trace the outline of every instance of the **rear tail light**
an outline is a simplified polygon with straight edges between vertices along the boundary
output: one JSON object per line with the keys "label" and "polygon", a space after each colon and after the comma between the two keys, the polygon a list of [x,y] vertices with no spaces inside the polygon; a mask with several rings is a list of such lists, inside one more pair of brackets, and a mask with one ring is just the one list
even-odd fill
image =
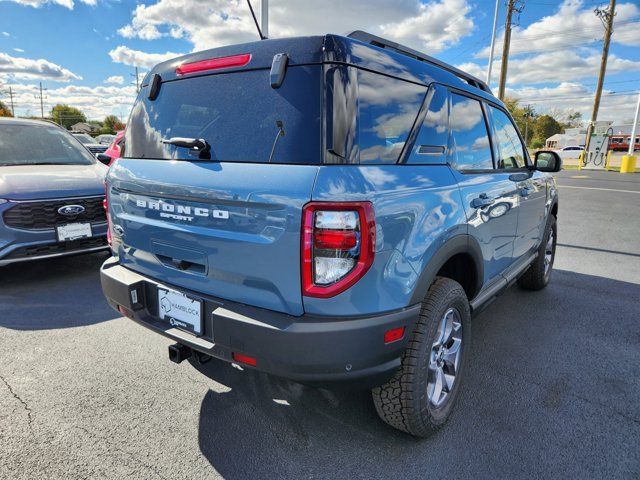
{"label": "rear tail light", "polygon": [[222,69],[227,68],[241,67],[247,65],[251,59],[251,54],[242,54],[236,55],[209,59],[183,64],[176,68],[176,75],[183,75],[205,71]]}
{"label": "rear tail light", "polygon": [[107,241],[109,246],[112,246],[112,242],[111,225],[109,210],[108,195],[109,187],[105,182],[105,196],[103,200],[103,207],[105,211],[106,216],[107,228]]}
{"label": "rear tail light", "polygon": [[346,290],[364,276],[373,263],[375,248],[375,223],[373,207],[370,202],[313,202],[305,205],[303,211],[302,252],[302,280],[303,294],[307,296],[325,298],[334,296]]}

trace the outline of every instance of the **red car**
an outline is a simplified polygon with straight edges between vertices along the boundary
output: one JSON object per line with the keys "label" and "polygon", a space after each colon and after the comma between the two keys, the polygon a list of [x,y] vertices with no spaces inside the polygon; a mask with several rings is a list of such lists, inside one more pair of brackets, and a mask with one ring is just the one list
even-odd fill
{"label": "red car", "polygon": [[123,151],[124,145],[124,138],[125,130],[117,131],[114,141],[110,144],[108,148],[103,154],[109,156],[110,158],[108,165],[112,164],[114,160],[120,157]]}

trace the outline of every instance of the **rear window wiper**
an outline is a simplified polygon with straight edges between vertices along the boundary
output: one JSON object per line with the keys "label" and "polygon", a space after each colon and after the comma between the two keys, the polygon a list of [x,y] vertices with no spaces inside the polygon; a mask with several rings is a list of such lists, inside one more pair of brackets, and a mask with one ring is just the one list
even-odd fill
{"label": "rear window wiper", "polygon": [[178,147],[187,148],[198,154],[199,159],[211,159],[210,153],[211,147],[209,143],[204,139],[191,138],[181,137],[173,137],[171,138],[162,140],[162,144],[168,144],[173,145]]}

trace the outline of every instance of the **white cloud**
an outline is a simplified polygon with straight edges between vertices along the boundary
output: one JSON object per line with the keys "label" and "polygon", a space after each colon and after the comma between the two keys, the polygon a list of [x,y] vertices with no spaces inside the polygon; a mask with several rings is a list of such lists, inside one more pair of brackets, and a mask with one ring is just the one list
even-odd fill
{"label": "white cloud", "polygon": [[[418,0],[370,0],[366,2],[345,2],[341,0],[329,0],[314,3],[311,7],[305,0],[273,0],[270,5],[270,37],[280,37],[298,35],[321,34],[328,32],[344,33],[354,29],[354,19],[373,33],[390,35],[416,48],[437,52],[456,43],[473,29],[473,22],[470,16],[471,8],[467,0],[434,0],[425,4]],[[257,40],[257,33],[245,1],[241,0],[213,0],[206,2],[195,2],[191,0],[158,0],[150,5],[138,4],[134,10],[131,22],[120,29],[119,33],[126,38],[154,39],[167,35],[177,38],[184,38],[193,43],[195,51],[219,46]]]}
{"label": "white cloud", "polygon": [[456,44],[473,30],[474,23],[468,15],[471,11],[471,7],[466,0],[444,0],[440,2],[432,2],[418,6],[418,15],[408,17],[399,22],[386,24],[381,27],[383,34],[398,41],[415,47],[419,49],[426,49],[431,53],[436,53],[452,45]]}
{"label": "white cloud", "polygon": [[[52,4],[62,6],[69,9],[74,9],[74,0],[4,0],[35,8],[39,8],[46,4]],[[80,0],[80,2],[89,5],[93,6],[97,4],[97,0]]]}
{"label": "white cloud", "polygon": [[[563,113],[575,111],[582,113],[584,120],[588,120],[592,111],[594,96],[593,87],[588,87],[579,83],[571,82],[563,82],[556,86],[539,88],[531,87],[526,87],[515,89],[506,88],[506,96],[512,98],[519,98],[521,105],[531,104],[538,113],[547,113],[552,112],[554,116],[561,117]],[[633,120],[638,93],[618,93],[605,89],[602,96],[597,120],[612,121],[619,123],[628,123]]]}
{"label": "white cloud", "polygon": [[[565,0],[559,7],[556,13],[542,18],[524,28],[513,27],[510,48],[510,57],[529,52],[548,51],[554,49],[564,49],[570,46],[579,47],[587,46],[601,41],[604,33],[604,28],[601,21],[594,13],[591,5],[585,5],[581,0]],[[632,46],[640,46],[640,21],[635,21],[640,15],[640,7],[633,3],[621,3],[616,6],[616,15],[614,19],[614,31],[612,37],[612,42]],[[477,58],[488,58],[491,48],[486,47],[477,54]],[[496,40],[496,56],[502,51],[503,35]]]}
{"label": "white cloud", "polygon": [[3,36],[8,37],[10,37],[10,34],[8,32],[4,31],[1,32]]}
{"label": "white cloud", "polygon": [[44,79],[65,82],[82,79],[82,77],[56,64],[43,59],[29,59],[21,57],[14,57],[0,51],[0,76],[16,79]]}
{"label": "white cloud", "polygon": [[108,84],[121,85],[124,83],[124,77],[122,76],[111,76],[104,80],[104,83]]}
{"label": "white cloud", "polygon": [[150,68],[163,61],[183,55],[180,53],[168,52],[161,54],[149,53],[131,49],[125,46],[119,46],[109,52],[109,55],[114,62],[118,63],[122,63],[126,65]]}
{"label": "white cloud", "polygon": [[14,51],[19,53],[23,53],[26,51],[20,48],[13,48]]}
{"label": "white cloud", "polygon": [[[70,85],[59,88],[48,88],[45,94],[45,114],[47,114],[55,104],[62,103],[74,106],[84,112],[88,119],[102,119],[107,115],[112,114],[123,117],[125,121],[136,96],[135,86],[105,86],[91,87]],[[40,115],[40,107],[39,100],[34,96],[39,88],[37,84],[13,84],[14,102],[16,106],[16,113],[21,116],[30,115]]]}
{"label": "white cloud", "polygon": [[[601,54],[597,52],[591,52],[586,56],[581,56],[574,50],[562,50],[510,60],[508,64],[507,81],[508,85],[549,83],[580,80],[594,77],[599,70],[601,59]],[[613,74],[621,72],[640,71],[640,61],[622,59],[610,53],[607,64],[607,74]],[[467,62],[457,67],[480,78],[486,78],[486,67],[471,62]],[[493,65],[492,78],[494,82],[499,78],[501,66],[499,61]]]}

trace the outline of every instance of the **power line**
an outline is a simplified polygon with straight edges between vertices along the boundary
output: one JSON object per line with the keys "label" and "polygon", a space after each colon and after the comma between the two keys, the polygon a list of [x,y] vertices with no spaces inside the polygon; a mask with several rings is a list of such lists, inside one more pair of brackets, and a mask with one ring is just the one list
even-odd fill
{"label": "power line", "polygon": [[[592,98],[592,93],[587,95],[575,96],[556,96],[534,97],[529,98],[527,97],[514,97],[516,100],[526,102],[542,102],[562,100],[571,100],[588,99]],[[608,93],[601,94],[606,97],[629,95],[629,96],[640,92],[640,91],[636,90],[630,90],[628,91],[624,91]]]}

